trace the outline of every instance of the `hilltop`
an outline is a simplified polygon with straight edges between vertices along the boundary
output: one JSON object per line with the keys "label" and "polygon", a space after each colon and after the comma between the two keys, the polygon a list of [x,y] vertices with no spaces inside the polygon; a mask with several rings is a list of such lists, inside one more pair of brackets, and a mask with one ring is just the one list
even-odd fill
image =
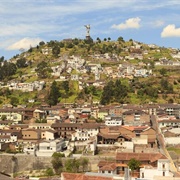
{"label": "hilltop", "polygon": [[10,104],[14,106],[23,105],[31,107],[37,106],[43,103],[53,105],[60,103],[99,103],[103,104],[122,103],[140,104],[149,103],[180,103],[180,53],[179,49],[160,47],[153,44],[146,44],[132,40],[126,41],[120,36],[115,42],[109,37],[102,40],[98,38],[95,40],[71,39],[67,39],[60,41],[41,42],[35,47],[30,47],[28,51],[23,51],[9,60],[8,62],[1,58],[0,75],[1,86],[0,97],[0,106]]}

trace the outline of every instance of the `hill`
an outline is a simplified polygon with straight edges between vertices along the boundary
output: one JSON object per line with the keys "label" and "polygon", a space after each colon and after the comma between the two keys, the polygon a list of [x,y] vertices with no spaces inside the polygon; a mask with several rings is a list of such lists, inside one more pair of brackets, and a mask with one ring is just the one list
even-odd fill
{"label": "hill", "polygon": [[142,104],[151,102],[156,103],[180,103],[180,54],[178,49],[159,47],[153,44],[149,45],[132,40],[126,41],[120,36],[117,41],[113,41],[109,38],[101,40],[98,37],[96,41],[91,40],[73,39],[68,39],[61,41],[40,42],[39,45],[17,55],[8,61],[1,58],[0,75],[1,86],[0,97],[0,106],[10,104],[14,106],[25,105],[29,107],[33,107],[45,103],[52,105],[59,103],[99,103],[103,104],[120,103]]}

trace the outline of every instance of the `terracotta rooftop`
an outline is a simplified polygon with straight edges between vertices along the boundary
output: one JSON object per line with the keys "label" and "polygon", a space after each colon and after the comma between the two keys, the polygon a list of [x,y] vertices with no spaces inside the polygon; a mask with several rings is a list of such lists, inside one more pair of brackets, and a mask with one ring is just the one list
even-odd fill
{"label": "terracotta rooftop", "polygon": [[62,180],[113,180],[113,178],[111,177],[97,176],[83,174],[71,173],[62,173],[62,175],[64,179]]}
{"label": "terracotta rooftop", "polygon": [[114,133],[106,134],[100,133],[97,135],[101,136],[106,139],[117,139],[120,135],[120,133]]}
{"label": "terracotta rooftop", "polygon": [[107,164],[101,167],[100,168],[101,171],[114,171],[115,170],[117,166],[116,163],[107,163]]}
{"label": "terracotta rooftop", "polygon": [[116,160],[125,161],[123,160],[128,161],[131,159],[134,158],[140,161],[147,161],[154,162],[160,159],[167,159],[167,157],[160,153],[127,153],[121,152],[123,153],[117,153],[116,156]]}
{"label": "terracotta rooftop", "polygon": [[142,130],[144,130],[148,128],[148,126],[122,126],[122,127],[131,131]]}

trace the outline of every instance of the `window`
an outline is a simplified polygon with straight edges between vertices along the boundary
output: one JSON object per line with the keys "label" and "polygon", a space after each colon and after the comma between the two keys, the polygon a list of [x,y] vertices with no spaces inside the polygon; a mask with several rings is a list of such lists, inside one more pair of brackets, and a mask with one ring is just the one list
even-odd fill
{"label": "window", "polygon": [[163,170],[163,176],[165,176],[165,172]]}
{"label": "window", "polygon": [[144,172],[142,172],[142,178],[144,178]]}

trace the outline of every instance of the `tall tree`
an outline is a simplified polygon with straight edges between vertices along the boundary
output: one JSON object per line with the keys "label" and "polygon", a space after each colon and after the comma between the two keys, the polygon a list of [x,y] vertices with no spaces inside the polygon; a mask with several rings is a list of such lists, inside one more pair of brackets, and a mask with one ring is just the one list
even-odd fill
{"label": "tall tree", "polygon": [[58,98],[60,97],[59,87],[58,89],[57,83],[58,82],[54,81],[51,86],[50,92],[48,98],[48,104],[51,105],[55,105],[59,102]]}
{"label": "tall tree", "polygon": [[37,73],[38,77],[43,78],[47,78],[48,77],[50,72],[52,72],[52,70],[49,66],[47,62],[43,61],[38,64],[36,69],[35,70]]}
{"label": "tall tree", "polygon": [[113,81],[109,81],[106,86],[104,86],[102,95],[101,100],[101,104],[105,105],[106,104],[110,103],[112,99],[114,94],[112,93],[114,93],[113,88],[114,90],[114,82]]}

